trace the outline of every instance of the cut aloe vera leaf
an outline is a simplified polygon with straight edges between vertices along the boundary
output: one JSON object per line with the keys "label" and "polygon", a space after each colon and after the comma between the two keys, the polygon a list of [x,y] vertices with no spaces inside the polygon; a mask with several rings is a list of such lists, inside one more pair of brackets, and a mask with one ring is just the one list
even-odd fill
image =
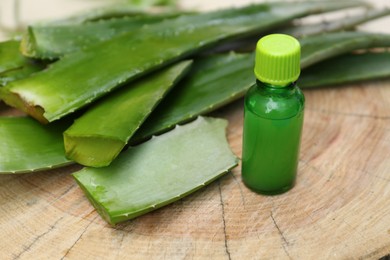
{"label": "cut aloe vera leaf", "polygon": [[362,32],[338,32],[336,33],[331,33],[317,36],[313,36],[301,39],[300,41],[302,48],[301,68],[305,68],[311,65],[330,58],[359,49],[365,49],[375,47],[390,47],[390,35],[386,34],[377,34]]}
{"label": "cut aloe vera leaf", "polygon": [[20,54],[19,49],[20,42],[15,40],[8,40],[10,41],[0,42],[0,73],[1,73],[21,67],[25,64],[27,59]]}
{"label": "cut aloe vera leaf", "polygon": [[8,40],[10,41],[0,42],[0,86],[4,86],[9,82],[14,80],[23,78],[28,76],[35,72],[42,70],[45,66],[45,64],[27,58],[20,54],[19,50],[20,42],[16,40]]}
{"label": "cut aloe vera leaf", "polygon": [[28,117],[0,117],[0,173],[3,174],[5,173],[10,174],[23,173],[42,170],[46,170],[67,165],[71,163],[65,156],[64,146],[62,140],[62,133],[69,124],[61,122],[56,123],[52,125],[43,126],[33,119]]}
{"label": "cut aloe vera leaf", "polygon": [[114,224],[134,218],[178,200],[203,187],[237,166],[238,160],[231,151],[225,137],[226,120],[207,118],[200,118],[189,124],[178,127],[172,131],[135,147],[131,147],[120,155],[110,166],[102,168],[85,168],[73,175],[76,180],[88,198],[99,213],[108,223]]}
{"label": "cut aloe vera leaf", "polygon": [[45,67],[45,65],[38,63],[34,64],[26,64],[26,66],[21,67],[1,73],[0,74],[0,87],[6,85],[10,82],[30,76],[32,74],[41,70]]}
{"label": "cut aloe vera leaf", "polygon": [[164,15],[146,16],[127,17],[73,25],[61,25],[55,26],[51,25],[47,26],[29,26],[23,37],[21,47],[22,52],[27,56],[38,56],[41,58],[56,58],[72,52],[80,50],[92,45],[111,39],[120,35],[126,33],[136,30],[145,25],[148,25],[163,21],[163,20],[177,16],[177,14],[169,14]]}
{"label": "cut aloe vera leaf", "polygon": [[[215,110],[243,96],[246,91],[254,84],[255,78],[253,74],[254,58],[254,53],[244,54],[239,54],[231,53],[226,55],[217,55],[200,59],[195,62],[190,75],[184,79],[179,88],[174,90],[164,99],[136,133],[129,142],[134,144],[146,139],[153,135],[163,133],[178,124],[189,121],[199,115],[203,115]],[[315,49],[311,41],[317,42],[317,37],[312,36],[305,39],[306,44],[302,46],[302,61],[309,61],[320,62],[316,54],[321,51],[322,45],[317,45],[319,49]],[[389,36],[355,32],[357,33],[346,33],[336,34],[340,37],[334,37],[333,46],[339,46],[338,40],[343,43],[345,34],[347,39],[351,38],[355,35],[361,37],[365,35],[368,39],[378,37],[385,40],[371,41],[369,47],[381,47],[385,41]],[[356,45],[350,44],[342,51],[349,52],[361,47],[361,43]],[[306,51],[307,46],[311,46],[311,51]],[[323,54],[322,59],[329,58]]]}
{"label": "cut aloe vera leaf", "polygon": [[308,68],[303,71],[298,84],[303,88],[310,88],[343,84],[359,81],[386,78],[390,77],[390,53],[386,52],[384,53],[374,53],[354,54],[350,54],[334,58],[314,65]]}
{"label": "cut aloe vera leaf", "polygon": [[[269,33],[280,33],[292,35],[297,38],[305,37],[334,32],[349,30],[353,29],[357,26],[366,22],[386,16],[390,14],[390,9],[384,9],[382,10],[367,10],[364,14],[360,14],[352,16],[347,16],[341,19],[318,23],[312,24],[307,24],[284,27],[274,30]],[[242,52],[249,52],[254,50],[259,37],[257,36],[235,42],[229,43],[225,45],[219,46],[214,50],[211,50],[211,53],[225,52],[230,50],[234,50]]]}
{"label": "cut aloe vera leaf", "polygon": [[[315,3],[305,2],[290,4],[292,3],[280,3],[256,5],[238,9],[231,9],[209,13],[195,15],[191,15],[165,22],[134,32],[134,35],[144,34],[148,35],[159,34],[172,34],[174,36],[182,31],[195,31],[206,25],[205,30],[214,24],[209,30],[216,29],[222,34],[226,33],[227,29],[217,28],[224,25],[233,29],[231,35],[237,34],[235,27],[244,26],[242,31],[250,31],[267,25],[269,26],[276,23],[286,22],[294,18],[314,13],[336,10],[340,8],[347,8],[353,6],[361,6],[362,2],[347,1],[342,3],[332,2],[326,3]],[[81,44],[78,49],[87,47],[91,44],[95,44],[93,40],[100,37],[104,40],[116,36],[124,32],[118,29],[118,34],[114,31],[105,37],[103,35],[87,36],[86,42],[78,35],[81,38],[75,41],[68,32],[62,35],[60,30],[57,35],[50,28],[46,34],[45,29],[35,31],[35,28],[30,27],[22,42],[22,51],[24,55],[37,58],[53,59],[75,50],[77,44]],[[248,19],[244,19],[252,17],[254,23],[250,24]],[[228,24],[231,19],[236,20],[232,24]],[[216,37],[211,34],[210,37]],[[261,18],[257,15],[261,14]],[[96,33],[98,32],[95,27]]]}
{"label": "cut aloe vera leaf", "polygon": [[195,61],[190,74],[181,82],[179,86],[169,93],[165,99],[161,102],[131,139],[129,143],[136,143],[153,135],[165,132],[173,127],[177,124],[192,120],[201,114],[205,114],[214,110],[241,97],[248,88],[253,85],[254,81],[253,71],[254,59],[252,54],[244,54],[230,53],[226,55],[218,55],[202,58]]}
{"label": "cut aloe vera leaf", "polygon": [[[297,17],[316,12],[349,6],[361,5],[360,2],[354,1],[350,2],[313,2],[264,4],[229,10],[183,17],[167,21],[145,28],[142,35],[127,34],[91,47],[86,50],[67,55],[59,61],[53,64],[49,68],[26,79],[15,81],[0,89],[0,97],[8,104],[24,111],[44,123],[51,122],[75,111],[114,89],[151,71],[190,55],[196,52],[222,42],[260,32],[266,30]],[[172,24],[178,23],[182,26],[171,28]]]}
{"label": "cut aloe vera leaf", "polygon": [[34,61],[30,59],[25,57],[19,52],[20,42],[16,40],[8,40],[10,41],[0,42],[0,74],[5,73],[11,71],[20,69],[24,67],[33,67],[36,65]]}
{"label": "cut aloe vera leaf", "polygon": [[351,16],[347,16],[341,19],[334,20],[313,24],[306,24],[285,28],[280,30],[279,33],[282,33],[292,35],[296,37],[301,37],[310,36],[327,33],[354,29],[357,26],[366,22],[386,16],[390,14],[390,9],[386,9],[378,10],[374,9],[372,10],[368,10],[362,14],[359,14]]}
{"label": "cut aloe vera leaf", "polygon": [[99,167],[107,166],[115,159],[131,137],[144,121],[154,108],[166,94],[188,71],[192,62],[190,61],[184,61],[159,71],[134,83],[130,86],[119,90],[110,95],[103,100],[98,102],[90,108],[79,118],[75,122],[64,134],[64,140],[66,153],[67,157],[77,162],[86,166]]}

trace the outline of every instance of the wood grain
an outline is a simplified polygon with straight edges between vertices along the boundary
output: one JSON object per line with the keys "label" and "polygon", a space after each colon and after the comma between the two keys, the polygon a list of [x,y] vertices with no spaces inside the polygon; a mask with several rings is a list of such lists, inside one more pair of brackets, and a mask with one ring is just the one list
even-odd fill
{"label": "wood grain", "polygon": [[[390,81],[380,81],[347,86],[306,91],[306,111],[297,185],[290,192],[277,196],[261,196],[250,191],[242,183],[239,168],[205,188],[171,205],[113,228],[104,222],[87,200],[69,174],[80,167],[73,166],[53,171],[14,176],[8,175],[0,176],[0,216],[1,230],[0,259],[149,259],[185,259],[189,258],[228,259],[342,259],[347,258],[374,259],[390,253]],[[241,155],[242,121],[242,99],[212,115],[229,119],[228,138],[232,148],[237,155]],[[0,111],[8,110],[2,105]]]}
{"label": "wood grain", "polygon": [[[81,166],[72,166],[57,170],[16,176],[0,175],[0,259],[323,259],[375,259],[390,254],[390,80],[344,86],[305,91],[306,101],[305,119],[297,185],[290,192],[277,196],[263,196],[253,193],[242,184],[240,167],[207,187],[173,204],[113,228],[101,219],[70,175]],[[237,155],[241,156],[242,122],[242,99],[213,114],[229,119],[228,137],[231,147]],[[184,5],[201,7],[205,10],[215,5],[242,4],[250,0],[208,1],[185,1]],[[388,20],[365,25],[368,30],[389,29]],[[0,116],[15,114],[14,110],[10,109],[0,102]],[[377,0],[371,2],[387,4],[387,0]]]}

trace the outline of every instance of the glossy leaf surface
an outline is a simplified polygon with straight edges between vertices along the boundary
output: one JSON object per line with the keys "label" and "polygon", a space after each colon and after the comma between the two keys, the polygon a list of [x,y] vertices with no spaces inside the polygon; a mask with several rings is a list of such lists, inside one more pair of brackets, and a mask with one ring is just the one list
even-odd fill
{"label": "glossy leaf surface", "polygon": [[376,9],[371,10],[367,10],[366,13],[349,16],[344,17],[340,19],[334,20],[325,21],[320,23],[310,24],[304,24],[291,27],[285,28],[278,32],[288,34],[301,38],[302,37],[328,33],[333,32],[349,30],[354,29],[356,26],[366,22],[386,16],[390,15],[390,9],[385,9],[378,10]]}
{"label": "glossy leaf surface", "polygon": [[178,127],[172,131],[135,147],[131,147],[120,155],[110,166],[103,168],[85,168],[73,175],[78,183],[101,216],[110,224],[114,224],[131,219],[178,200],[203,187],[238,165],[238,160],[231,151],[226,139],[225,129],[227,125],[227,121],[220,119],[200,118],[194,122]]}
{"label": "glossy leaf surface", "polygon": [[184,61],[147,76],[129,86],[121,89],[108,96],[91,107],[79,118],[75,122],[64,134],[64,140],[67,157],[83,165],[97,167],[107,166],[112,162],[127,143],[129,139],[140,126],[155,107],[172,87],[175,85],[188,70],[192,61]]}
{"label": "glossy leaf surface", "polygon": [[39,58],[47,58],[51,59],[63,56],[68,53],[74,52],[113,38],[125,33],[131,32],[140,28],[145,25],[148,25],[163,21],[165,19],[177,16],[177,14],[172,14],[170,15],[140,16],[119,18],[79,24],[66,25],[30,26],[25,34],[24,34],[22,42],[22,51],[24,55]]}
{"label": "glossy leaf surface", "polygon": [[62,133],[67,125],[62,123],[57,123],[53,125],[43,126],[34,120],[28,117],[0,117],[0,173],[22,173],[49,169],[66,165],[72,163],[66,158],[62,138]]}
{"label": "glossy leaf surface", "polygon": [[21,54],[19,50],[20,42],[15,40],[8,40],[10,41],[1,42],[0,45],[0,87],[5,85],[9,82],[26,77],[30,75],[35,72],[42,70],[44,68],[45,64],[34,61],[25,57]]}
{"label": "glossy leaf surface", "polygon": [[[136,133],[134,137],[130,140],[130,143],[137,143],[155,134],[161,133],[171,128],[175,125],[188,121],[197,116],[205,114],[214,110],[242,96],[255,82],[255,78],[253,73],[254,61],[254,53],[248,54],[237,54],[231,53],[227,55],[219,55],[196,61],[193,70],[189,76],[180,84],[180,88],[171,92],[161,103]],[[333,46],[343,46],[336,53],[346,53],[362,47],[361,41],[353,41],[354,36],[361,37],[365,36],[368,40],[362,39],[366,47],[379,47],[387,44],[388,35],[381,35],[357,32],[353,33],[345,32],[347,33],[337,33],[329,35],[330,39]],[[305,43],[302,47],[302,63],[313,64],[327,58],[331,58],[336,51],[327,49],[331,52],[328,56],[321,53],[325,45],[318,44],[318,37],[314,36],[305,38]],[[322,54],[319,60],[318,53]],[[380,39],[374,41],[369,39]],[[344,46],[344,42],[349,43]]]}
{"label": "glossy leaf surface", "polygon": [[156,108],[130,141],[130,143],[136,143],[153,135],[161,133],[173,128],[176,124],[185,122],[195,118],[201,114],[205,114],[241,97],[249,87],[253,85],[255,79],[253,74],[254,58],[252,54],[241,54],[231,53],[226,55],[216,55],[196,60],[189,75],[179,83]]}
{"label": "glossy leaf surface", "polygon": [[[134,27],[143,23],[148,24],[154,23],[163,19],[150,16],[141,16],[110,21],[100,21],[96,23],[88,23],[77,26],[72,26],[68,27],[64,26],[45,27],[41,28],[37,27],[30,27],[24,37],[22,43],[22,50],[25,56],[39,58],[47,58],[51,59],[60,57],[77,49],[83,49],[98,42],[114,38],[125,32],[131,32]],[[268,11],[270,15],[264,16],[262,20],[257,17],[253,17],[253,29],[260,26],[268,25],[282,21],[281,17],[285,17],[284,21],[312,13],[324,12],[330,10],[335,10],[353,6],[358,6],[363,4],[359,2],[345,1],[345,3],[339,3],[335,1],[327,3],[310,3],[300,2],[292,4],[290,3],[277,3],[266,5],[266,4],[237,9],[231,9],[209,13],[205,13],[196,15],[189,15],[178,18],[168,22],[163,22],[146,28],[142,28],[133,32],[134,35],[145,34],[154,35],[152,34],[170,33],[174,35],[186,30],[192,31],[205,25],[212,20],[217,24],[221,25],[221,23],[226,22],[226,26],[239,26],[241,24],[247,28],[246,30],[250,32],[250,27],[249,23],[242,23],[246,15],[251,16],[257,13],[264,13]],[[229,25],[229,20],[222,21],[227,18],[231,20],[233,18],[241,18],[241,23],[236,23]],[[226,33],[226,30],[222,30],[221,33]],[[128,24],[129,29],[126,29],[126,24]]]}
{"label": "glossy leaf surface", "polygon": [[[0,89],[0,96],[7,104],[17,107],[44,123],[56,120],[90,103],[99,97],[106,94],[115,88],[137,78],[146,73],[178,60],[195,52],[236,37],[241,37],[260,32],[309,13],[318,12],[350,6],[360,5],[361,3],[353,1],[351,2],[316,2],[282,3],[253,5],[248,7],[183,17],[163,22],[155,26],[151,26],[140,35],[126,34],[122,36],[92,47],[86,50],[67,55],[44,71],[37,73],[25,80],[15,81]],[[175,23],[180,23],[180,27],[171,26]]]}
{"label": "glossy leaf surface", "polygon": [[18,68],[24,65],[27,59],[20,54],[19,49],[20,42],[15,40],[8,40],[10,41],[0,42],[0,73],[1,73]]}
{"label": "glossy leaf surface", "polygon": [[364,32],[339,32],[335,33],[326,34],[304,38],[300,40],[302,50],[301,67],[304,68],[321,61],[327,59],[358,49],[363,49],[377,47],[390,47],[390,35],[384,34],[376,34]]}
{"label": "glossy leaf surface", "polygon": [[304,88],[311,88],[323,86],[328,86],[348,83],[358,81],[374,79],[386,78],[390,77],[390,53],[387,52],[383,53],[377,53],[351,54],[338,57],[316,64],[304,70],[300,78],[299,85]]}

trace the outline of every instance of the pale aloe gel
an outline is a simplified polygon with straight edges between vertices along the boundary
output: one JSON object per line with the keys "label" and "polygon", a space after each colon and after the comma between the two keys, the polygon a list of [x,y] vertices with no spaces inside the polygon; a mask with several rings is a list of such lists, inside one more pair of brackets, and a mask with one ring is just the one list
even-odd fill
{"label": "pale aloe gel", "polygon": [[231,152],[226,137],[226,131],[227,121],[222,119],[204,118],[199,118],[193,122],[182,126],[178,126],[174,130],[135,147],[131,147],[120,155],[110,166],[102,168],[85,168],[73,175],[76,180],[100,215],[110,224],[114,224],[134,218],[178,200],[203,187],[238,165],[238,158]]}

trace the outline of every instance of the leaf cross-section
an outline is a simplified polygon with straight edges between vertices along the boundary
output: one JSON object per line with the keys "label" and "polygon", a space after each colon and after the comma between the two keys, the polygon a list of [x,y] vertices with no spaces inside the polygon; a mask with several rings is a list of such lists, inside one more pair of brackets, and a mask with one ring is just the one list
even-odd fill
{"label": "leaf cross-section", "polygon": [[120,89],[98,102],[88,109],[86,113],[76,120],[74,124],[64,132],[64,141],[67,156],[71,159],[86,166],[100,167],[109,165],[116,157],[127,143],[129,139],[141,125],[147,117],[166,94],[181,78],[189,69],[192,61],[183,61],[141,79],[130,86]]}

